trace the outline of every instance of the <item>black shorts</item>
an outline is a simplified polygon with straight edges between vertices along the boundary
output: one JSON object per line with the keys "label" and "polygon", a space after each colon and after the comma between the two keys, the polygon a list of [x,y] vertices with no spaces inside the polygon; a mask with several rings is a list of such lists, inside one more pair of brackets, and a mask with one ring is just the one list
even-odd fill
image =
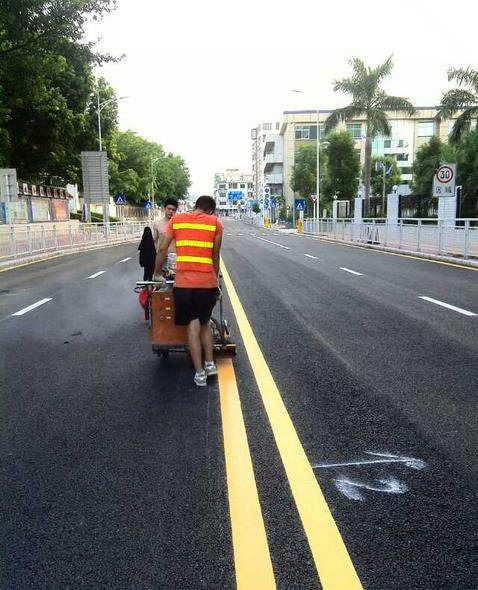
{"label": "black shorts", "polygon": [[201,325],[206,325],[209,321],[216,302],[217,288],[184,288],[174,287],[173,291],[175,307],[175,324],[183,326],[188,325],[193,319],[198,319]]}

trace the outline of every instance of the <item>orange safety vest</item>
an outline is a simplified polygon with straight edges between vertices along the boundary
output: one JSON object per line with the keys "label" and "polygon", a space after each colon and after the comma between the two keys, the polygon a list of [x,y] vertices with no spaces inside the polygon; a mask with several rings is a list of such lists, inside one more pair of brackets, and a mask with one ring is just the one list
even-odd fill
{"label": "orange safety vest", "polygon": [[212,255],[213,253],[214,239],[217,227],[217,217],[210,215],[201,215],[199,221],[197,215],[190,213],[182,213],[174,216],[172,225],[176,246],[176,267],[178,271],[186,270],[204,272],[214,272]]}

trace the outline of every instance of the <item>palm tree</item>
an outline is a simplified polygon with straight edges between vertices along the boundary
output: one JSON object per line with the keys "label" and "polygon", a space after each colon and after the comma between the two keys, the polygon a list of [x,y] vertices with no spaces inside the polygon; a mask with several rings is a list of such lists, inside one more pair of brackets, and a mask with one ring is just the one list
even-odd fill
{"label": "palm tree", "polygon": [[331,131],[341,122],[362,117],[366,119],[366,133],[364,171],[364,186],[365,198],[369,198],[370,190],[372,141],[377,135],[391,136],[391,130],[386,111],[405,111],[411,116],[415,111],[413,105],[405,98],[387,95],[380,86],[384,78],[390,75],[393,66],[392,55],[384,63],[374,68],[367,67],[362,60],[355,58],[349,62],[353,69],[353,76],[334,82],[334,91],[343,92],[352,95],[352,101],[350,105],[333,111],[325,122],[324,130],[326,134]]}
{"label": "palm tree", "polygon": [[441,119],[450,119],[457,111],[463,111],[456,120],[450,135],[450,139],[451,143],[457,143],[465,132],[470,129],[474,119],[478,118],[478,71],[469,67],[465,69],[461,68],[448,70],[448,81],[457,81],[459,88],[451,89],[443,95],[440,108],[436,118]]}

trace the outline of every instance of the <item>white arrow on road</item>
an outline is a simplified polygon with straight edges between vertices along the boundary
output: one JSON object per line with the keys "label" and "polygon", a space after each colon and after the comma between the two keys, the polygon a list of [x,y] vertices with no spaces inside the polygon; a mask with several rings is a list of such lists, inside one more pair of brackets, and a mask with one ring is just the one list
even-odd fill
{"label": "white arrow on road", "polygon": [[403,463],[407,466],[417,470],[423,469],[426,465],[426,464],[423,460],[410,457],[406,457],[392,454],[369,452],[366,452],[366,454],[382,458],[376,459],[341,463],[325,464],[319,464],[311,466],[313,469],[322,468],[328,468],[352,466],[371,465],[375,464],[394,463]]}
{"label": "white arrow on road", "polygon": [[368,484],[347,479],[333,480],[338,490],[348,498],[355,500],[364,500],[364,494],[360,488],[371,491],[392,494],[401,494],[407,491],[408,487],[403,483],[393,477],[389,477],[377,480],[380,486]]}

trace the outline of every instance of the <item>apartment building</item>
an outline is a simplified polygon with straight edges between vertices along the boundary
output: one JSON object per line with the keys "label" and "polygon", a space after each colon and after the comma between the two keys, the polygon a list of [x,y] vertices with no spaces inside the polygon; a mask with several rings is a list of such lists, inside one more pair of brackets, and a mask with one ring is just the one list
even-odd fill
{"label": "apartment building", "polygon": [[283,162],[284,158],[283,149],[283,137],[280,133],[282,123],[277,121],[261,123],[251,130],[252,177],[254,192],[254,198],[258,199],[263,194],[263,190],[266,185],[271,189],[271,194],[276,195],[283,195]]}
{"label": "apartment building", "polygon": [[226,213],[236,210],[239,202],[244,203],[249,199],[254,198],[253,179],[251,174],[245,173],[237,169],[230,169],[216,173],[214,179],[214,195],[217,205],[217,211],[220,213]]}
{"label": "apartment building", "polygon": [[[455,120],[437,122],[436,117],[438,107],[417,107],[415,114],[410,117],[402,112],[387,112],[392,132],[390,137],[375,137],[372,146],[372,156],[390,155],[395,157],[402,176],[403,192],[407,193],[407,187],[412,179],[412,167],[416,150],[434,135],[438,135],[442,140],[446,141]],[[317,110],[306,110],[302,111],[284,111],[284,117],[279,134],[283,137],[283,187],[287,202],[292,203],[294,196],[290,183],[296,152],[299,147],[317,141]],[[366,127],[364,119],[356,118],[340,125],[339,129],[346,130],[355,141],[355,147],[363,165],[365,152],[365,139]],[[332,110],[324,110],[319,113],[319,135],[321,142],[324,137],[324,123]]]}

